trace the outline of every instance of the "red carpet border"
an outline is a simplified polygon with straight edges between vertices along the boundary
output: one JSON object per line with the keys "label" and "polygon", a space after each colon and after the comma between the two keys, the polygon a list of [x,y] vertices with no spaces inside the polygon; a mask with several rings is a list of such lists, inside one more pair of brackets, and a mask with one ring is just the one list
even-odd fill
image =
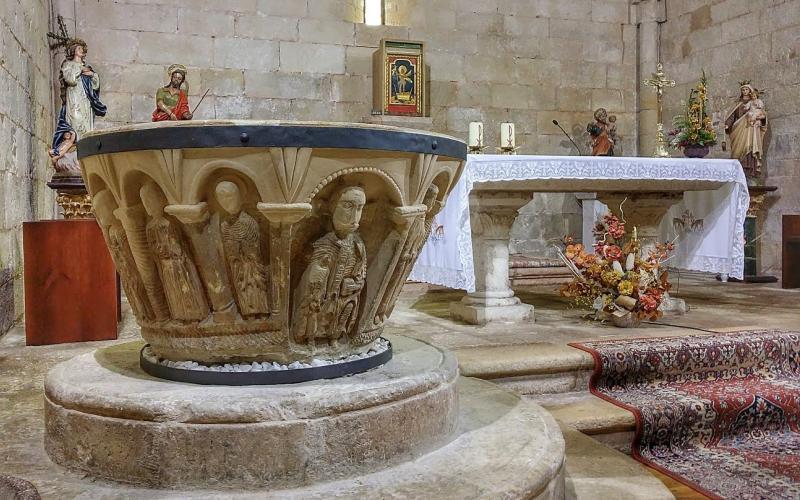
{"label": "red carpet border", "polygon": [[640,461],[713,498],[760,499],[800,499],[800,332],[759,330],[683,337],[615,340],[569,344],[593,354],[595,361],[595,371],[590,382],[591,391],[598,396],[636,414],[637,426],[632,455]]}

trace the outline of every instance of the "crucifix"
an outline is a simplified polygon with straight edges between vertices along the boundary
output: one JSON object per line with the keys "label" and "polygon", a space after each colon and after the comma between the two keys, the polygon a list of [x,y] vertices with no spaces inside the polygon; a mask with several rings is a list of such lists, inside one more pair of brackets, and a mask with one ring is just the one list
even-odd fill
{"label": "crucifix", "polygon": [[656,146],[653,157],[670,157],[669,152],[667,150],[667,142],[663,130],[662,110],[663,102],[663,92],[665,87],[675,87],[676,81],[666,79],[663,69],[663,65],[659,62],[657,65],[657,71],[652,74],[651,78],[644,80],[643,85],[655,88],[657,96],[657,123]]}

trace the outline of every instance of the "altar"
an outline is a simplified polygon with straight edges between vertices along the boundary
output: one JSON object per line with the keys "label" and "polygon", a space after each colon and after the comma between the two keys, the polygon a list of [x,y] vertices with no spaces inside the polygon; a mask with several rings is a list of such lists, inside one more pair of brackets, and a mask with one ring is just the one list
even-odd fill
{"label": "altar", "polygon": [[590,192],[617,213],[621,203],[628,224],[637,226],[641,238],[676,242],[676,253],[669,263],[672,268],[717,273],[742,279],[744,266],[744,239],[743,226],[749,202],[746,180],[738,160],[715,159],[509,155],[469,155],[466,167],[445,208],[436,218],[431,235],[422,251],[409,279],[469,291],[463,302],[454,304],[450,311],[453,316],[469,323],[480,324],[496,320],[517,321],[532,317],[533,307],[519,302],[508,284],[508,244],[511,227],[519,209],[538,192]]}

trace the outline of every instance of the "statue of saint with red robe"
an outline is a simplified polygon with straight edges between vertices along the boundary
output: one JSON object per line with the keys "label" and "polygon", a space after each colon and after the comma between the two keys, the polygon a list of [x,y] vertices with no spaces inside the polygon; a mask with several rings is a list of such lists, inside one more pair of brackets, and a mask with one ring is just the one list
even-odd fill
{"label": "statue of saint with red robe", "polygon": [[168,72],[170,76],[170,83],[163,87],[159,88],[156,94],[156,108],[152,115],[152,122],[172,120],[191,120],[193,116],[189,108],[188,99],[185,89],[186,85],[186,66],[175,64],[169,67]]}

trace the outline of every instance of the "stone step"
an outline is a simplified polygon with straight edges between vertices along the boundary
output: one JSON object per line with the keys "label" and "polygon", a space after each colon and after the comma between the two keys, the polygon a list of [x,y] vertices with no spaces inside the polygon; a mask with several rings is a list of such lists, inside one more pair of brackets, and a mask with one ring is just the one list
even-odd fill
{"label": "stone step", "polygon": [[633,413],[587,392],[582,393],[576,392],[546,397],[525,395],[524,399],[534,401],[548,410],[559,422],[593,438],[604,444],[624,453],[630,453],[636,427],[636,420]]}
{"label": "stone step", "polygon": [[619,499],[665,500],[675,498],[668,488],[644,466],[629,456],[609,447],[563,423],[560,423],[566,446],[566,470],[565,499],[572,500]]}
{"label": "stone step", "polygon": [[452,350],[457,356],[461,374],[490,381],[520,394],[554,394],[588,390],[588,382],[594,363],[593,358],[588,353],[568,346],[547,343],[481,346],[461,348]]}
{"label": "stone step", "polygon": [[510,279],[532,277],[560,277],[567,276],[571,278],[572,274],[566,266],[561,266],[559,267],[531,268],[509,268],[509,275]]}

